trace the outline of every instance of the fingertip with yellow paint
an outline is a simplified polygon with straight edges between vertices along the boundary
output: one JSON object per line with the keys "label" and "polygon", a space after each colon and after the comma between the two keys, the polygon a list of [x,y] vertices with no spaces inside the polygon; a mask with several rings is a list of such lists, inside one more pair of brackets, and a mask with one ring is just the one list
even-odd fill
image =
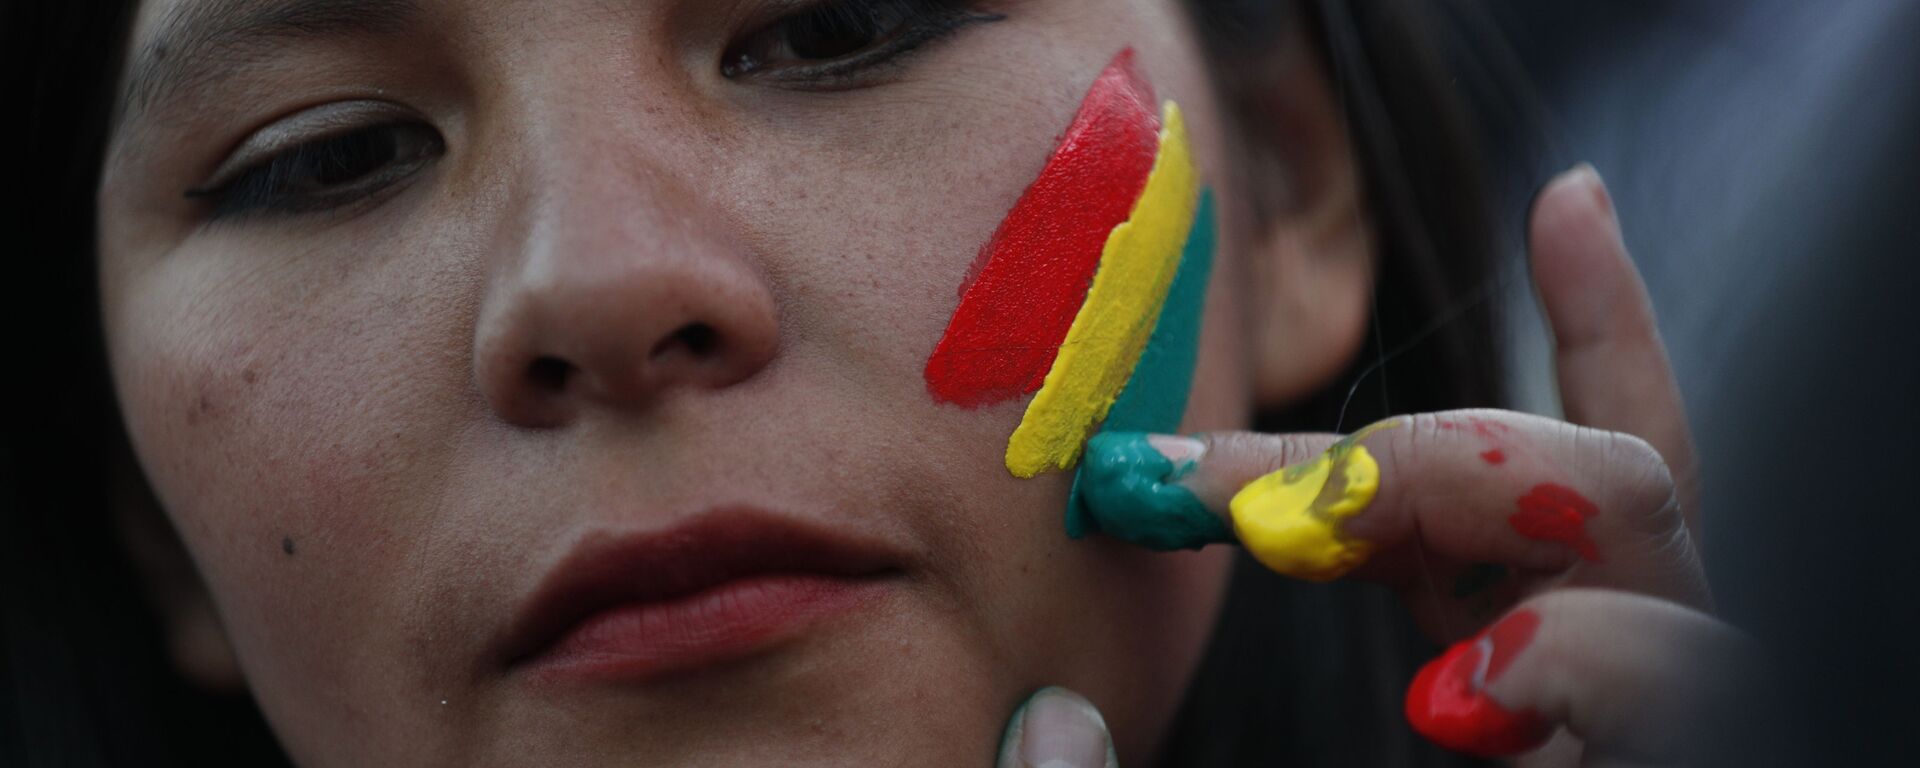
{"label": "fingertip with yellow paint", "polygon": [[1235,534],[1256,560],[1278,573],[1303,580],[1323,582],[1338,579],[1365,562],[1375,549],[1371,542],[1344,534],[1341,524],[1365,510],[1379,492],[1380,466],[1359,439],[1394,422],[1388,422],[1358,432],[1310,460],[1280,469],[1245,485],[1228,504]]}

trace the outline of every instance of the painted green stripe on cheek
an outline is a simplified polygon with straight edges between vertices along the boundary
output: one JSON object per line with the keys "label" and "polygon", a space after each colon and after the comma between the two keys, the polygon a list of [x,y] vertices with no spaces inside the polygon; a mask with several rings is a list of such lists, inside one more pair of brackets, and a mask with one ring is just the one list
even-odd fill
{"label": "painted green stripe on cheek", "polygon": [[[1211,189],[1202,189],[1193,224],[1176,273],[1147,346],[1102,426],[1101,432],[1147,432],[1170,433],[1178,431],[1189,397],[1196,363],[1206,297],[1217,241],[1214,197]],[[1092,479],[1085,462],[1075,476],[1065,515],[1065,527],[1070,538],[1083,538],[1087,533],[1104,530],[1102,522],[1089,513],[1085,497]],[[1219,520],[1207,515],[1218,526]]]}

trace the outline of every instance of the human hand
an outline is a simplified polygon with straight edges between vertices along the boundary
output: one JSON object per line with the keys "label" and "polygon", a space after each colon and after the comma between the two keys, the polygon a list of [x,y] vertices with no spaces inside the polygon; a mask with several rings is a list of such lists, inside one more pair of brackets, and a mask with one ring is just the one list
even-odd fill
{"label": "human hand", "polygon": [[1212,533],[1240,540],[1254,557],[1280,573],[1313,580],[1353,577],[1381,582],[1398,590],[1421,626],[1437,638],[1460,641],[1419,673],[1409,692],[1406,711],[1415,728],[1444,747],[1500,757],[1534,751],[1563,726],[1570,735],[1528,759],[1540,765],[1662,764],[1679,759],[1690,725],[1720,685],[1719,663],[1748,656],[1740,634],[1706,614],[1712,603],[1694,538],[1694,458],[1683,410],[1640,278],[1628,258],[1604,188],[1591,169],[1580,168],[1549,183],[1533,211],[1530,242],[1536,280],[1556,341],[1556,359],[1567,422],[1506,411],[1479,410],[1397,417],[1347,435],[1217,433],[1188,438],[1104,433],[1090,444],[1082,479],[1091,513],[1105,533],[1152,546],[1198,546]]}

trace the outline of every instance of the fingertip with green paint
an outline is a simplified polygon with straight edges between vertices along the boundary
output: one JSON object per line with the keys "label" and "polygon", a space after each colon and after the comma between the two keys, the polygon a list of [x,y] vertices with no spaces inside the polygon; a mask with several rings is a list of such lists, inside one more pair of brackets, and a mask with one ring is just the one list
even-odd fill
{"label": "fingertip with green paint", "polygon": [[1094,529],[1140,546],[1159,551],[1200,548],[1208,544],[1234,542],[1232,528],[1179,482],[1191,473],[1206,451],[1205,443],[1191,438],[1138,432],[1103,432],[1089,441],[1078,481],[1078,493]]}

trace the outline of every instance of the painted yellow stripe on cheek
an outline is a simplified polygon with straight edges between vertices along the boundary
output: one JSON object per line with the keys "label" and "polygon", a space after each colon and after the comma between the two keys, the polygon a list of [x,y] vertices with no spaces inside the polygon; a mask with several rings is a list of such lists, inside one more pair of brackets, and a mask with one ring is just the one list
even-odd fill
{"label": "painted yellow stripe on cheek", "polygon": [[1068,469],[1076,463],[1092,431],[1098,426],[1130,377],[1160,313],[1193,221],[1198,197],[1198,183],[1180,110],[1171,100],[1165,104],[1159,154],[1128,220],[1116,226],[1107,239],[1089,292],[1040,388],[1008,443],[1005,463],[1014,476],[1026,478],[1051,469]]}
{"label": "painted yellow stripe on cheek", "polygon": [[[1374,548],[1369,542],[1344,536],[1337,531],[1340,523],[1364,510],[1378,492],[1380,472],[1377,463],[1365,447],[1351,442],[1337,446],[1309,462],[1287,467],[1253,481],[1239,491],[1228,504],[1236,534],[1253,557],[1274,571],[1299,579],[1330,582],[1366,561]],[[1329,490],[1329,480],[1339,484]]]}

